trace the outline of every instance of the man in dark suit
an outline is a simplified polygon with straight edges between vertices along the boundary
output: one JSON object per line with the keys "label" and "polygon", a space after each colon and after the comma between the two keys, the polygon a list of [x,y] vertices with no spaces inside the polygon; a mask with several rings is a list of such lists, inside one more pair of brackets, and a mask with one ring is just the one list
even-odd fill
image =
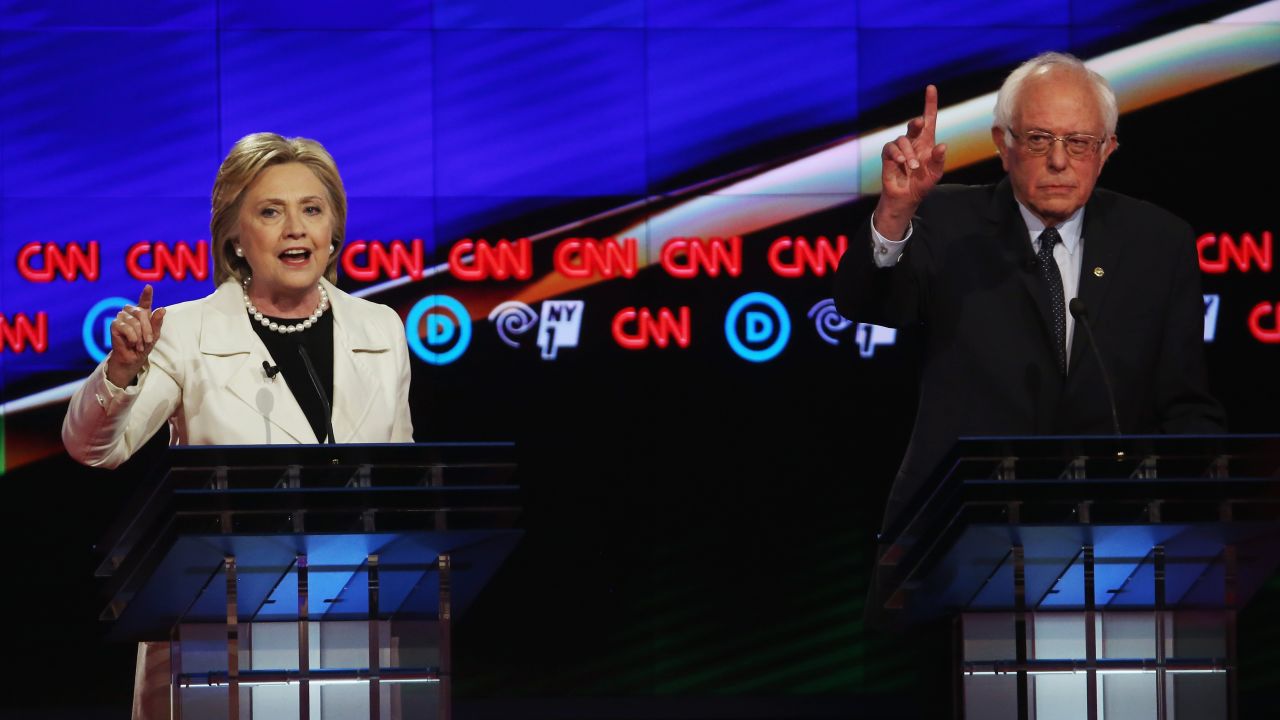
{"label": "man in dark suit", "polygon": [[1203,355],[1203,306],[1192,230],[1185,222],[1153,205],[1094,187],[1105,162],[1116,148],[1116,100],[1107,82],[1070,55],[1046,52],[1012,72],[999,92],[991,135],[1008,176],[995,186],[939,186],[947,148],[935,142],[937,89],[927,87],[924,113],[882,151],[882,193],[870,221],[862,226],[843,257],[837,277],[836,300],[841,314],[850,319],[895,327],[921,326],[924,356],[918,412],[911,440],[886,508],[885,525],[892,524],[960,435],[1105,434],[1115,430],[1103,374],[1082,327],[1067,309],[1073,297],[1083,303],[1114,391],[1119,430],[1125,433],[1210,433],[1224,430],[1223,412],[1207,391]]}

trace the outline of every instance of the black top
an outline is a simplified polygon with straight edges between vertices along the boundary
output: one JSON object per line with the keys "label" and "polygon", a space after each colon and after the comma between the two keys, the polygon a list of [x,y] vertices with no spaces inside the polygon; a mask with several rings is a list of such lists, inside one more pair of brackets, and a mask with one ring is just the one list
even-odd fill
{"label": "black top", "polygon": [[[332,309],[321,315],[314,325],[304,331],[285,334],[274,332],[250,317],[250,323],[263,342],[273,362],[280,372],[311,426],[319,442],[324,442],[327,435],[327,424],[324,409],[325,405],[317,395],[299,351],[299,347],[305,347],[322,385],[330,408],[332,403],[333,391],[334,342]],[[271,320],[284,325],[297,325],[303,320],[267,317]]]}

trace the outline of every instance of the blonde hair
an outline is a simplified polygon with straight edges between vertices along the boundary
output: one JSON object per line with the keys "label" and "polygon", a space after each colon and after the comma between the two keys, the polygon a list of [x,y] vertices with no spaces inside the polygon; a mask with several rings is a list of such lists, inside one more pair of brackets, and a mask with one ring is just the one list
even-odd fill
{"label": "blonde hair", "polygon": [[244,258],[235,255],[235,242],[238,238],[238,218],[245,188],[268,166],[299,162],[309,168],[326,188],[332,208],[332,242],[335,247],[326,266],[325,278],[336,284],[336,269],[339,251],[345,235],[347,201],[342,181],[333,158],[318,141],[299,137],[289,138],[273,133],[254,133],[237,140],[220,166],[213,188],[210,228],[214,254],[214,280],[217,285],[232,277],[241,282],[249,274],[249,267]]}

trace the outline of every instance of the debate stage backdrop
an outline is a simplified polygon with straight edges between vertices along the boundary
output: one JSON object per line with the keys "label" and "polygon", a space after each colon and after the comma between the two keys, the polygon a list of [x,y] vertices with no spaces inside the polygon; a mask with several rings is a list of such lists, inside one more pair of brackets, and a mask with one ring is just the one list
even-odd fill
{"label": "debate stage backdrop", "polygon": [[[161,436],[120,472],[81,470],[65,457],[57,434],[68,396],[108,349],[105,323],[148,282],[161,305],[210,293],[209,193],[218,163],[238,137],[260,130],[320,139],[337,158],[351,202],[338,284],[400,311],[412,353],[416,440],[516,440],[526,501],[524,541],[457,630],[461,698],[909,697],[919,681],[913,650],[864,631],[860,619],[877,517],[909,431],[915,399],[913,337],[837,315],[828,291],[837,259],[878,193],[879,148],[919,112],[925,83],[940,86],[939,140],[949,143],[947,182],[992,182],[1001,176],[986,128],[1000,79],[1020,61],[1048,48],[1075,52],[1112,80],[1121,101],[1120,143],[1099,184],[1170,208],[1194,225],[1202,268],[1210,380],[1237,432],[1275,432],[1280,350],[1274,109],[1280,97],[1280,3],[1112,0],[902,3],[885,0],[396,0],[366,3],[211,0],[100,3],[0,0],[0,459],[8,506],[0,536],[8,552],[4,598],[11,640],[23,655],[43,664],[95,666],[70,696],[61,682],[40,678],[2,701],[14,706],[114,706],[127,702],[133,650],[99,641],[92,545],[166,439]],[[1279,632],[1255,608],[1242,619],[1243,692],[1259,698],[1277,684]],[[1280,590],[1273,582],[1258,603],[1274,610]]]}

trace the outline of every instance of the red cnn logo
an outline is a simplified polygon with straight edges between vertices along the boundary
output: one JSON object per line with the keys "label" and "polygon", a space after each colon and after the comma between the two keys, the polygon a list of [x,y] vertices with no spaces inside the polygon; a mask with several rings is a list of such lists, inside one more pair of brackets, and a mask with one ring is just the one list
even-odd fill
{"label": "red cnn logo", "polygon": [[474,241],[468,238],[456,242],[450,252],[448,261],[450,272],[455,278],[466,281],[501,280],[512,278],[525,281],[532,276],[532,264],[531,241],[527,238],[521,238],[513,243],[504,239],[492,245],[484,239]]}
{"label": "red cnn logo", "polygon": [[620,243],[613,237],[600,240],[589,238],[568,238],[559,243],[554,251],[553,262],[556,271],[564,277],[578,279],[596,276],[607,279],[622,277],[629,279],[636,275],[638,268],[638,246],[636,238],[626,238]]}
{"label": "red cnn logo", "polygon": [[[87,250],[77,242],[67,243],[65,249],[54,243],[34,241],[26,244],[18,251],[17,266],[20,275],[27,281],[41,283],[51,282],[55,278],[55,274],[60,275],[67,281],[73,281],[82,276],[91,281],[96,281],[99,276],[99,245],[97,240],[89,240]],[[36,257],[41,259],[41,267],[34,266]]]}
{"label": "red cnn logo", "polygon": [[[1258,341],[1270,344],[1280,343],[1280,303],[1274,304],[1270,302],[1264,301],[1254,307],[1249,316],[1248,323],[1251,332]],[[1263,328],[1263,319],[1269,317],[1271,327]]]}
{"label": "red cnn logo", "polygon": [[[193,278],[202,282],[209,277],[210,260],[209,245],[208,240],[198,240],[193,251],[190,243],[183,241],[177,242],[172,249],[167,243],[160,242],[140,241],[130,247],[126,256],[126,268],[130,275],[137,280],[152,282],[168,277],[177,280],[185,280],[189,274]],[[151,261],[144,266],[144,260]]]}
{"label": "red cnn logo", "polygon": [[705,239],[698,237],[674,237],[665,242],[660,252],[660,261],[662,266],[670,276],[681,279],[689,279],[697,277],[701,271],[712,277],[717,277],[722,271],[733,277],[737,277],[741,274],[742,262],[741,239],[738,235],[730,238],[713,237]]}
{"label": "red cnn logo", "polygon": [[[396,239],[387,244],[377,240],[357,240],[345,243],[342,252],[342,266],[346,275],[356,280],[364,282],[376,280],[382,277],[394,279],[407,274],[414,280],[421,280],[424,274],[424,247],[422,238],[414,238],[407,244],[402,240]],[[365,264],[359,264],[363,258]]]}
{"label": "red cnn logo", "polygon": [[48,327],[46,311],[38,311],[36,315],[36,319],[34,327],[25,312],[16,314],[11,322],[4,314],[0,312],[0,351],[8,351],[18,353],[25,352],[28,342],[36,353],[42,353],[46,351],[48,345],[47,341]]}
{"label": "red cnn logo", "polygon": [[[1229,265],[1234,264],[1240,272],[1249,272],[1255,264],[1264,272],[1271,272],[1273,260],[1273,239],[1271,231],[1262,231],[1261,246],[1251,233],[1242,233],[1238,242],[1226,233],[1205,233],[1197,239],[1197,249],[1201,268],[1204,273],[1221,274],[1228,272]],[[1218,251],[1216,259],[1207,257],[1207,250],[1216,247]]]}
{"label": "red cnn logo", "polygon": [[[768,262],[774,273],[781,277],[796,278],[803,276],[807,271],[817,276],[824,276],[829,271],[833,272],[837,269],[840,258],[847,248],[848,241],[846,235],[838,235],[834,247],[829,239],[824,236],[818,236],[812,243],[803,236],[783,236],[776,239],[768,249]],[[789,260],[784,258],[784,253],[790,252]]]}
{"label": "red cnn logo", "polygon": [[[666,348],[673,340],[680,348],[688,348],[691,338],[691,315],[689,306],[683,306],[678,309],[679,319],[667,308],[659,308],[656,319],[648,308],[627,307],[617,313],[612,322],[612,334],[619,346],[629,350],[638,350],[647,348],[653,342],[660,348]],[[635,330],[628,330],[629,325]]]}

